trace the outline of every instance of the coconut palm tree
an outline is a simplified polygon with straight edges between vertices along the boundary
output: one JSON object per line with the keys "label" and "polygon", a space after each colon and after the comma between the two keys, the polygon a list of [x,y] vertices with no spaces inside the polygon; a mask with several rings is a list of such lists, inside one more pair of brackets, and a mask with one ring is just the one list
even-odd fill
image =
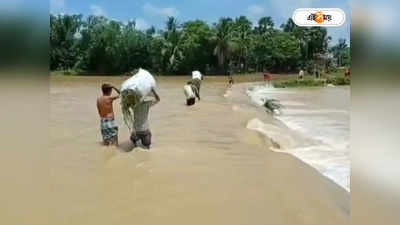
{"label": "coconut palm tree", "polygon": [[214,39],[216,43],[216,46],[214,50],[214,55],[216,55],[218,59],[218,64],[220,68],[221,72],[226,72],[226,66],[228,62],[232,49],[233,44],[234,46],[233,39],[233,22],[231,18],[221,18],[217,24],[215,26],[215,35]]}
{"label": "coconut palm tree", "polygon": [[236,55],[236,59],[240,66],[242,72],[247,70],[247,60],[249,53],[252,40],[253,39],[252,34],[252,25],[251,21],[246,18],[248,17],[242,16],[241,16],[236,19],[234,24],[235,28],[234,33],[234,40],[236,44],[235,49]]}
{"label": "coconut palm tree", "polygon": [[258,26],[255,28],[258,33],[259,34],[263,34],[270,30],[274,27],[274,24],[272,18],[268,16],[269,17],[264,17],[260,18],[258,22]]}
{"label": "coconut palm tree", "polygon": [[179,65],[180,60],[183,58],[182,41],[182,33],[179,29],[180,26],[176,18],[172,17],[169,17],[166,23],[166,30],[163,35],[164,37],[164,41],[161,53],[163,56],[167,61],[167,70],[170,72],[176,70]]}

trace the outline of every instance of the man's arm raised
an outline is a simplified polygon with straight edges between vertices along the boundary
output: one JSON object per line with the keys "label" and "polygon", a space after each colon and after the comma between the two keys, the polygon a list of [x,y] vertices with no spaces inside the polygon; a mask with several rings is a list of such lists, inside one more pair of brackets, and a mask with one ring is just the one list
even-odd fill
{"label": "man's arm raised", "polygon": [[114,89],[118,94],[118,96],[115,96],[111,97],[113,101],[114,100],[115,100],[119,98],[120,96],[120,90],[116,88],[113,86],[112,85],[112,89]]}
{"label": "man's arm raised", "polygon": [[111,87],[119,94],[120,94],[120,90],[116,88],[113,86]]}

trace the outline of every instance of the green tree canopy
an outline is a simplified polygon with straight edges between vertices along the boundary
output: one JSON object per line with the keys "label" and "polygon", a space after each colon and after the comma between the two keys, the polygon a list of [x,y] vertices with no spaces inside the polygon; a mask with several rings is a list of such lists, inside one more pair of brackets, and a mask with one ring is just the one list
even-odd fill
{"label": "green tree canopy", "polygon": [[181,23],[174,17],[168,17],[164,29],[157,30],[153,26],[145,30],[137,29],[134,19],[124,23],[101,16],[90,16],[84,19],[82,15],[50,15],[50,70],[78,70],[92,73],[111,74],[118,74],[142,67],[161,74],[187,74],[194,70],[198,70],[210,74],[225,74],[229,72],[269,71],[282,72],[295,71],[314,62],[317,57],[331,53],[337,62],[337,66],[349,66],[350,60],[350,49],[343,38],[338,44],[328,49],[330,39],[326,29],[321,27],[297,27],[290,18],[281,25],[281,29],[275,28],[273,19],[267,16],[260,18],[257,24],[253,24],[246,16],[240,16],[236,18],[220,18],[217,23],[211,25],[201,20],[192,20]]}

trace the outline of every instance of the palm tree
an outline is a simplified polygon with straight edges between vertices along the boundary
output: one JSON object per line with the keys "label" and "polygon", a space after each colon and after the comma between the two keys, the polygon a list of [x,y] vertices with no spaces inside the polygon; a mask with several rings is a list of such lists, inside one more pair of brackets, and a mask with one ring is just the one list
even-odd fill
{"label": "palm tree", "polygon": [[343,62],[342,64],[343,53],[347,48],[347,46],[346,39],[341,38],[338,40],[338,44],[337,44],[330,49],[330,52],[333,54],[337,61],[337,65],[340,66],[342,66]]}
{"label": "palm tree", "polygon": [[281,25],[281,29],[282,28],[284,32],[294,32],[297,27],[297,26],[291,18],[289,18],[286,23]]}
{"label": "palm tree", "polygon": [[215,37],[214,37],[216,44],[216,46],[214,50],[214,55],[216,55],[218,59],[218,64],[221,70],[221,71],[225,73],[226,71],[225,65],[226,65],[233,46],[232,36],[233,26],[232,19],[230,18],[221,18],[217,24],[215,26]]}
{"label": "palm tree", "polygon": [[257,30],[259,34],[263,34],[274,27],[274,24],[272,18],[268,16],[269,17],[263,17],[259,19],[258,23],[258,27],[255,29]]}
{"label": "palm tree", "polygon": [[182,33],[179,29],[178,31],[179,25],[177,19],[173,17],[169,17],[166,23],[166,30],[164,33],[164,41],[161,53],[166,60],[167,58],[167,70],[170,72],[176,70],[179,65],[179,61],[183,58],[183,53],[181,43],[182,37]]}
{"label": "palm tree", "polygon": [[252,23],[245,16],[241,16],[235,20],[234,28],[235,26],[234,35],[234,40],[236,44],[235,49],[237,62],[239,63],[242,72],[247,70],[247,60],[252,39],[253,39],[252,34]]}
{"label": "palm tree", "polygon": [[179,24],[176,18],[174,17],[168,17],[166,24],[166,28],[168,32],[174,32],[178,29],[179,25]]}
{"label": "palm tree", "polygon": [[50,53],[50,57],[52,58],[52,63],[51,67],[59,69],[69,69],[73,67],[78,57],[78,52],[76,47],[78,42],[77,40],[83,25],[82,15],[66,15],[62,16],[60,15],[56,16],[52,15],[50,17],[50,45],[52,49]]}

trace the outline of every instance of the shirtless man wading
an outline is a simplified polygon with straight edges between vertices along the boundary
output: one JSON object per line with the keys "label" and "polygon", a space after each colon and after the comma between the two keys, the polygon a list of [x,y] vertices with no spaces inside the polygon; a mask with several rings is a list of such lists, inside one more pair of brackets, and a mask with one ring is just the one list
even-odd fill
{"label": "shirtless man wading", "polygon": [[[101,88],[103,95],[97,98],[97,107],[100,118],[100,127],[104,145],[118,145],[118,126],[115,124],[113,108],[113,101],[119,98],[120,91],[111,85],[109,84],[103,84]],[[119,94],[116,96],[111,96],[112,92],[112,88]]]}

